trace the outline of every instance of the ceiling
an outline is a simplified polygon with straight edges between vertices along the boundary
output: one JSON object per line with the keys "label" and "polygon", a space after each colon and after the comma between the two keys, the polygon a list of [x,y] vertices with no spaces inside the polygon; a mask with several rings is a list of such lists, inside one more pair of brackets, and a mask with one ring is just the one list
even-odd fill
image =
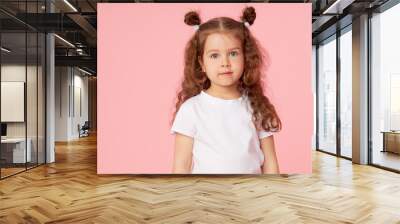
{"label": "ceiling", "polygon": [[[96,73],[97,41],[97,3],[118,3],[175,2],[181,1],[165,1],[131,0],[120,1],[114,0],[47,0],[50,6],[46,7],[46,0],[29,0],[25,1],[17,0],[0,0],[0,18],[2,34],[2,45],[8,44],[8,48],[12,47],[17,52],[25,53],[25,48],[20,46],[25,46],[25,40],[24,35],[26,27],[28,31],[51,32],[55,32],[60,38],[55,38],[56,50],[56,65],[80,66]],[[351,24],[351,17],[379,6],[389,0],[272,0],[262,1],[258,0],[248,1],[230,1],[211,1],[214,2],[258,2],[281,3],[312,3],[312,28],[313,42],[317,42],[334,32],[335,25],[338,20],[345,21],[341,23],[342,27],[346,25],[346,20]],[[27,52],[33,52],[36,47],[36,40],[33,44],[29,42]],[[51,6],[53,13],[48,13]],[[67,43],[61,39],[67,40],[70,44]],[[28,41],[34,37],[31,35]]]}

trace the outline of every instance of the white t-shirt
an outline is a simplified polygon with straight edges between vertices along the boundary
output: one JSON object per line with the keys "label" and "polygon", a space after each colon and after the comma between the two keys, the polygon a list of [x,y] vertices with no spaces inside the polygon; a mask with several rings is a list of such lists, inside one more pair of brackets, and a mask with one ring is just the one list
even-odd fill
{"label": "white t-shirt", "polygon": [[171,134],[176,132],[193,138],[193,162],[192,173],[233,174],[245,174],[261,173],[261,169],[264,159],[264,155],[260,147],[260,139],[272,135],[272,133],[263,130],[258,133],[252,120],[252,110],[246,95],[236,99],[228,100],[212,96],[203,91],[199,94],[190,98],[183,103],[177,113],[171,129]]}

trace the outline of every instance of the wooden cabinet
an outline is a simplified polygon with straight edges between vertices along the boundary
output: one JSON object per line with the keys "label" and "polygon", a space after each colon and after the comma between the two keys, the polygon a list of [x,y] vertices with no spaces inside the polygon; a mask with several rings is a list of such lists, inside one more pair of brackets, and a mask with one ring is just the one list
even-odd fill
{"label": "wooden cabinet", "polygon": [[383,134],[383,152],[390,152],[400,154],[400,131],[395,131],[397,132],[391,131],[389,132],[382,132]]}

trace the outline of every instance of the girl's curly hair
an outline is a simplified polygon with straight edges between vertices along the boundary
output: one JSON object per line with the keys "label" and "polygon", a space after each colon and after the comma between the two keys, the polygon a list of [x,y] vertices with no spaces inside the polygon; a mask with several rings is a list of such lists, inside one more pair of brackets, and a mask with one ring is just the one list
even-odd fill
{"label": "girl's curly hair", "polygon": [[239,81],[238,89],[241,94],[246,94],[252,108],[253,113],[252,117],[257,129],[263,129],[266,131],[279,131],[282,126],[281,122],[274,107],[268,98],[263,94],[263,76],[262,72],[264,64],[264,56],[257,41],[251,34],[248,28],[243,22],[247,22],[250,26],[254,23],[256,16],[254,7],[246,7],[243,11],[240,22],[227,17],[218,17],[201,24],[201,20],[197,12],[191,11],[186,14],[184,20],[186,24],[191,26],[198,25],[199,28],[188,42],[185,49],[184,64],[184,77],[181,85],[181,89],[177,96],[176,103],[176,109],[173,118],[174,119],[181,105],[188,99],[198,94],[202,91],[210,87],[210,81],[201,69],[198,59],[202,59],[205,42],[208,36],[214,32],[232,34],[241,41],[244,55],[244,71]]}

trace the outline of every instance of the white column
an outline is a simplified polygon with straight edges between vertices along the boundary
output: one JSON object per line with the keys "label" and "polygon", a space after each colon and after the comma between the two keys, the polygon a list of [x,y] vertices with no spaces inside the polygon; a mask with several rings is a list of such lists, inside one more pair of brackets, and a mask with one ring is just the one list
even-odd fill
{"label": "white column", "polygon": [[353,97],[352,102],[352,162],[359,164],[368,164],[368,81],[368,15],[364,14],[359,17],[354,19],[353,18],[352,31],[352,64],[353,62],[352,71],[353,75],[352,80],[352,93]]}
{"label": "white column", "polygon": [[[51,163],[55,162],[55,147],[54,143],[55,127],[55,66],[55,47],[54,36],[51,32],[46,35],[46,97],[46,163]],[[54,12],[54,7],[50,1],[46,1],[47,12]]]}

